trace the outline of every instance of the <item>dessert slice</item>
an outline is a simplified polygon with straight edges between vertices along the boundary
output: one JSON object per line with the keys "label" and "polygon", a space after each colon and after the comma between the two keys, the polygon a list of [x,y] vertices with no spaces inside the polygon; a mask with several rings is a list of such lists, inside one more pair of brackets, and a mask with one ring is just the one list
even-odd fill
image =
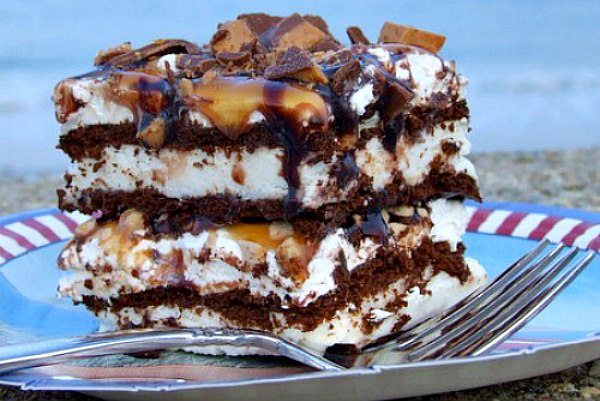
{"label": "dessert slice", "polygon": [[[98,316],[104,330],[140,327],[216,327],[266,330],[322,352],[337,343],[358,348],[442,311],[480,285],[486,275],[476,261],[465,258],[461,238],[466,226],[465,198],[479,199],[477,177],[468,158],[469,113],[465,97],[466,80],[457,73],[453,62],[443,61],[436,53],[445,41],[442,36],[386,22],[377,44],[372,44],[356,26],[348,30],[352,45],[345,47],[332,37],[322,18],[295,14],[285,18],[249,13],[220,25],[209,44],[201,46],[182,40],[160,40],[134,50],[128,43],[98,54],[93,72],[61,81],[54,90],[57,117],[62,126],[59,147],[74,161],[59,192],[60,209],[81,211],[95,217],[80,227],[60,256],[59,266],[71,272],[60,281],[59,293],[85,305]],[[231,350],[204,349],[200,352],[235,352]]]}
{"label": "dessert slice", "polygon": [[353,222],[343,228],[315,223],[260,223],[217,226],[200,219],[192,231],[175,235],[156,235],[141,213],[132,210],[124,213],[118,221],[99,222],[92,220],[83,224],[61,254],[59,266],[75,272],[60,282],[60,293],[86,305],[99,317],[104,330],[126,329],[141,327],[212,327],[256,329],[269,331],[320,352],[335,344],[360,347],[438,313],[478,287],[485,278],[485,273],[475,261],[464,258],[464,245],[459,241],[467,222],[467,211],[459,201],[436,200],[422,207],[401,206],[365,216],[353,215]]}

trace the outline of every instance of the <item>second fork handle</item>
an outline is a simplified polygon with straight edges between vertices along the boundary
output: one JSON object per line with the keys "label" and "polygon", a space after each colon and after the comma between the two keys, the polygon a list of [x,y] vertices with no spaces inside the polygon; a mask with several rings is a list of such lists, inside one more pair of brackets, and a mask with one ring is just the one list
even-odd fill
{"label": "second fork handle", "polygon": [[65,362],[71,359],[127,353],[133,353],[172,348],[181,348],[193,346],[217,346],[250,347],[257,348],[278,355],[287,357],[310,367],[320,370],[342,370],[340,366],[318,355],[270,334],[248,330],[235,330],[209,329],[186,329],[152,330],[142,329],[117,332],[92,334],[85,336],[56,339],[30,343],[16,344],[0,347],[0,373],[27,368],[50,365]]}

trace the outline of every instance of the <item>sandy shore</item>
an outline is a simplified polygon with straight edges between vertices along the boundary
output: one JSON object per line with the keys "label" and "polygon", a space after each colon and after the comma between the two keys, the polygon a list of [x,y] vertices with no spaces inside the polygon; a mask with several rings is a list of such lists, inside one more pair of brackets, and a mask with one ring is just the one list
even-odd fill
{"label": "sandy shore", "polygon": [[[581,150],[544,152],[500,153],[476,154],[472,158],[479,172],[484,198],[488,200],[529,202],[600,211],[600,148]],[[464,400],[600,400],[600,361],[552,375],[474,390],[457,392],[422,398],[419,399],[436,401]],[[60,176],[49,176],[32,179],[5,176],[0,178],[0,215],[38,208],[55,206],[55,189],[61,181]],[[44,392],[36,393],[19,391],[11,388],[0,387],[0,400],[92,400],[93,398],[65,392]]]}

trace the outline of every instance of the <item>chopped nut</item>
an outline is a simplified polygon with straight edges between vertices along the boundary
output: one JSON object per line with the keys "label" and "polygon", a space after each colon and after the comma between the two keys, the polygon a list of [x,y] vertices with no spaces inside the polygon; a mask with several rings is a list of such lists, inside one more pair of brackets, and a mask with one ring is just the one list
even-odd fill
{"label": "chopped nut", "polygon": [[97,228],[97,224],[95,219],[91,219],[79,225],[74,232],[75,236],[80,238],[82,237],[86,237],[93,234],[95,232]]}
{"label": "chopped nut", "polygon": [[307,267],[309,259],[312,256],[310,251],[307,246],[294,237],[289,237],[278,246],[276,252],[276,258],[280,265],[283,275],[292,279],[297,283],[303,283],[308,277],[308,271]]}
{"label": "chopped nut", "polygon": [[132,50],[131,43],[127,42],[111,48],[106,50],[102,50],[98,52],[94,60],[94,65],[97,66],[105,64],[112,59],[117,56],[119,56],[129,52]]}
{"label": "chopped nut", "polygon": [[415,211],[413,207],[411,206],[397,206],[399,207],[388,208],[388,211],[392,214],[401,217],[411,217],[414,215]]}
{"label": "chopped nut", "polygon": [[399,234],[406,230],[408,226],[404,224],[400,223],[389,223],[388,225],[393,235],[394,234]]}
{"label": "chopped nut", "polygon": [[445,37],[434,33],[417,29],[409,26],[396,24],[391,22],[386,22],[380,31],[379,42],[384,43],[400,43],[417,46],[421,47],[433,53],[437,53],[442,47],[445,41]]}
{"label": "chopped nut", "polygon": [[347,28],[347,34],[352,44],[370,44],[370,42],[366,37],[360,28],[356,26],[352,26]]}
{"label": "chopped nut", "polygon": [[250,43],[257,38],[250,28],[246,21],[238,19],[221,24],[218,31],[216,32],[211,41],[211,47],[215,53],[225,52],[232,53],[239,52],[245,44]]}
{"label": "chopped nut", "polygon": [[344,134],[340,139],[340,143],[342,150],[347,150],[354,149],[358,141],[358,137],[359,136],[354,133]]}
{"label": "chopped nut", "polygon": [[269,235],[272,240],[277,241],[282,241],[289,237],[290,237],[294,234],[294,230],[292,225],[286,222],[274,222],[269,225]]}
{"label": "chopped nut", "polygon": [[154,149],[160,149],[164,143],[166,136],[166,124],[164,119],[159,117],[153,119],[148,126],[139,132],[138,131],[137,137],[142,140],[145,144]]}
{"label": "chopped nut", "polygon": [[234,166],[231,174],[232,178],[236,183],[240,185],[244,185],[246,174],[242,164],[238,161]]}
{"label": "chopped nut", "polygon": [[137,231],[144,230],[145,226],[144,217],[142,213],[136,210],[130,209],[122,213],[119,219],[118,226],[122,233],[126,236],[130,236]]}
{"label": "chopped nut", "polygon": [[59,122],[63,124],[66,123],[70,115],[78,110],[84,103],[80,101],[73,96],[72,86],[72,80],[68,79],[62,81],[55,87],[53,97],[54,102],[59,106],[56,109],[56,117]]}

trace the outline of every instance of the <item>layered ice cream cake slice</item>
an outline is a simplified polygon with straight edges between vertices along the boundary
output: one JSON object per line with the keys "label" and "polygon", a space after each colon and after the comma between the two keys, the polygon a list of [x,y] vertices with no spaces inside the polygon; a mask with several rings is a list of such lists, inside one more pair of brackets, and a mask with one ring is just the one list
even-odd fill
{"label": "layered ice cream cake slice", "polygon": [[58,193],[60,208],[94,216],[79,228],[60,256],[59,267],[72,272],[60,282],[60,293],[93,310],[106,330],[141,327],[218,327],[267,330],[320,351],[338,343],[360,347],[428,317],[455,303],[483,282],[485,274],[477,262],[465,258],[461,239],[467,220],[463,199],[480,199],[476,174],[469,160],[469,115],[465,95],[466,80],[456,72],[455,65],[436,55],[444,40],[442,36],[386,22],[377,43],[370,43],[357,27],[347,29],[352,44],[346,47],[332,37],[321,17],[295,14],[286,18],[248,13],[221,25],[209,43],[201,46],[182,40],[160,40],[135,50],[127,43],[97,54],[95,71],[61,81],[55,89],[56,114],[62,125],[59,147],[74,160]]}

